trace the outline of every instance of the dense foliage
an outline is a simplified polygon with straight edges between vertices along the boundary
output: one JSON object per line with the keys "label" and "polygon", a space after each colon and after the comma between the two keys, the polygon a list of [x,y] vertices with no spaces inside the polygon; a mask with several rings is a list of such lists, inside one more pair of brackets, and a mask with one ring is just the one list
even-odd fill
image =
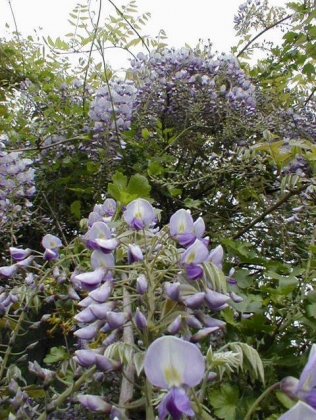
{"label": "dense foliage", "polygon": [[[0,240],[1,244],[0,291],[0,419],[56,419],[66,415],[86,418],[153,419],[197,417],[203,419],[277,419],[291,407],[287,419],[314,415],[315,359],[314,333],[316,325],[315,269],[316,239],[316,154],[315,63],[316,11],[312,0],[292,2],[283,8],[270,7],[267,0],[249,0],[239,6],[234,22],[239,41],[230,54],[215,54],[208,43],[176,50],[167,46],[163,32],[155,38],[141,36],[148,14],[139,15],[134,0],[120,9],[109,0],[114,12],[102,21],[102,10],[78,5],[69,18],[74,31],[63,38],[45,40],[46,57],[38,40],[22,38],[18,32],[0,42]],[[106,61],[107,48],[122,48],[131,56],[128,70],[116,73]],[[283,32],[282,42],[276,45],[261,39],[276,28]],[[69,54],[78,54],[78,66],[70,63]],[[184,354],[188,353],[195,368],[188,367]],[[249,59],[260,49],[260,60]]]}

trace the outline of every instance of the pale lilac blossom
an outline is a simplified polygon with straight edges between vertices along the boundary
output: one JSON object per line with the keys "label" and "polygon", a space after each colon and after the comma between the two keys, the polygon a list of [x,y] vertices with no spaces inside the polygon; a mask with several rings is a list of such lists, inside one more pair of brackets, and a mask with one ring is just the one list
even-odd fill
{"label": "pale lilac blossom", "polygon": [[155,216],[154,208],[152,206],[146,199],[138,198],[127,205],[125,210],[123,214],[123,217],[126,222],[131,228],[136,230],[140,230],[147,226],[148,226],[154,222],[156,217]]}
{"label": "pale lilac blossom", "polygon": [[155,340],[148,348],[145,355],[144,368],[146,376],[149,381],[153,385],[160,388],[169,389],[168,393],[164,396],[158,408],[159,419],[164,420],[169,414],[175,420],[180,420],[183,414],[190,416],[194,416],[194,411],[192,410],[190,401],[183,387],[193,387],[199,384],[203,379],[205,372],[205,363],[204,358],[197,346],[189,342],[185,341],[173,336],[164,336]]}

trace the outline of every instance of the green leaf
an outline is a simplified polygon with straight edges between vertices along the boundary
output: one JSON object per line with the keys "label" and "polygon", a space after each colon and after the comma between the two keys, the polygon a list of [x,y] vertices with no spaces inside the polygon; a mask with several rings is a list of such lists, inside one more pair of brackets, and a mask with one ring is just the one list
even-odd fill
{"label": "green leaf", "polygon": [[149,162],[149,163],[147,171],[149,176],[156,176],[162,174],[164,171],[164,169],[159,162],[155,161],[154,161]]}
{"label": "green leaf", "polygon": [[139,376],[141,373],[143,369],[145,356],[145,352],[138,352],[134,354],[133,359],[137,375]]}
{"label": "green leaf", "polygon": [[109,183],[108,186],[108,193],[116,200],[122,202],[121,197],[121,192],[126,191],[127,185],[127,177],[120,172],[116,172],[113,177],[113,183]]}
{"label": "green leaf", "polygon": [[136,195],[136,197],[140,197],[144,198],[148,197],[149,193],[150,193],[151,187],[146,177],[143,176],[139,174],[135,174],[137,175],[132,175],[128,183],[127,190],[128,193],[132,195]]}
{"label": "green leaf", "polygon": [[264,384],[264,370],[262,361],[257,351],[252,347],[245,343],[237,342],[239,343],[230,343],[229,346],[233,351],[238,352],[243,354],[248,362],[252,368],[251,372],[254,374],[255,378],[259,378]]}
{"label": "green leaf", "polygon": [[212,390],[209,394],[210,404],[213,406],[215,415],[221,419],[225,419],[234,420],[236,419],[236,411],[238,404],[239,396],[239,392],[237,388],[233,388],[230,384],[222,384],[220,389]]}
{"label": "green leaf", "polygon": [[309,77],[310,77],[315,74],[315,67],[310,63],[306,63],[308,64],[305,64],[302,70],[302,72],[308,76]]}
{"label": "green leaf", "polygon": [[75,215],[76,218],[80,219],[81,217],[81,201],[77,200],[73,202],[72,201],[71,208],[71,213]]}
{"label": "green leaf", "polygon": [[68,358],[68,354],[64,348],[62,347],[52,347],[49,354],[44,358],[44,362],[47,364],[50,364],[55,363],[59,361],[65,360]]}
{"label": "green leaf", "polygon": [[148,129],[147,128],[143,128],[145,129],[142,129],[141,134],[143,139],[147,140],[150,136],[150,133]]}
{"label": "green leaf", "polygon": [[210,282],[213,288],[213,290],[217,291],[221,291],[222,293],[226,293],[227,289],[227,284],[226,277],[222,271],[216,265],[211,262],[207,262],[202,264],[204,269],[205,276],[208,282]]}

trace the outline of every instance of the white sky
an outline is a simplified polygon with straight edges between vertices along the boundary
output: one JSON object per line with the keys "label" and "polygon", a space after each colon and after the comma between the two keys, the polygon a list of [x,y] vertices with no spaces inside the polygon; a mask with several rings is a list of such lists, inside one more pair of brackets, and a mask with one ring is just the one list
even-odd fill
{"label": "white sky", "polygon": [[[238,6],[246,0],[136,0],[139,12],[151,12],[151,17],[142,33],[156,36],[160,29],[164,29],[168,37],[168,46],[181,47],[186,43],[194,47],[200,38],[212,41],[214,51],[229,52],[231,46],[235,45],[233,23],[233,19],[238,10]],[[41,32],[44,36],[50,35],[53,39],[59,36],[61,37],[73,28],[68,22],[69,14],[77,3],[86,4],[86,0],[10,0],[14,13],[18,29],[23,35],[34,35],[34,31],[43,28]],[[5,35],[5,23],[10,24],[10,30],[14,30],[13,20],[8,0],[0,0],[0,37]],[[107,59],[113,67],[128,65],[126,52],[116,51]],[[107,0],[102,0],[103,12],[115,15],[113,7]],[[285,4],[286,0],[270,0],[270,4],[281,6]],[[116,5],[126,4],[128,0],[113,0]],[[100,0],[91,0],[92,5],[98,4]]]}

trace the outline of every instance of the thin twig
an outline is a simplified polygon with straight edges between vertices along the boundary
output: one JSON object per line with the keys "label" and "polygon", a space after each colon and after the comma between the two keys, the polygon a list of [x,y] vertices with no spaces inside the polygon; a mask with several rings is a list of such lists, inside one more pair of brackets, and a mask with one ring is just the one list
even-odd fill
{"label": "thin twig", "polygon": [[149,54],[151,52],[146,44],[144,39],[135,28],[125,17],[123,12],[114,4],[112,0],[108,0],[109,2],[115,9],[118,13],[128,25],[132,30],[138,36],[141,41],[143,45],[146,49]]}

